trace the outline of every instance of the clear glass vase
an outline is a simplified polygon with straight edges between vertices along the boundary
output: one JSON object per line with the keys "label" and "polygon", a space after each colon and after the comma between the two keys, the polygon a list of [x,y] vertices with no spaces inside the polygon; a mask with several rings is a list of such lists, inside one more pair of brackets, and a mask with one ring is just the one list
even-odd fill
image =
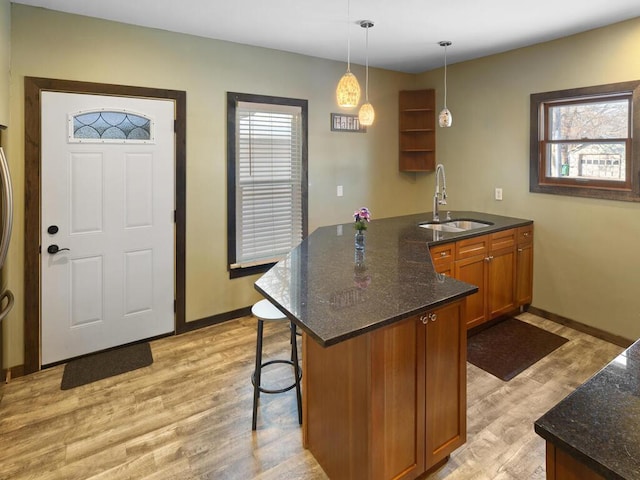
{"label": "clear glass vase", "polygon": [[357,250],[364,251],[365,247],[365,236],[363,231],[362,230],[358,230],[355,235],[355,249]]}

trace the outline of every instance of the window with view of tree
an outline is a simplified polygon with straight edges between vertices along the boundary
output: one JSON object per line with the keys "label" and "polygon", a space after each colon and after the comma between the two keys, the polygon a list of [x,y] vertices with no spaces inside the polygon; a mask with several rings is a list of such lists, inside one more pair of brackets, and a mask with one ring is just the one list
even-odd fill
{"label": "window with view of tree", "polygon": [[637,120],[638,112],[634,107],[640,82],[628,82],[601,86],[536,94],[531,96],[531,147],[530,192],[550,193],[634,201],[640,200],[638,180],[640,148],[634,145],[638,137],[634,133],[640,124]]}
{"label": "window with view of tree", "polygon": [[287,98],[254,95],[229,92],[227,96],[228,208],[228,264],[231,277],[263,272],[283,257],[305,237],[307,232],[306,208],[307,202],[307,101]]}

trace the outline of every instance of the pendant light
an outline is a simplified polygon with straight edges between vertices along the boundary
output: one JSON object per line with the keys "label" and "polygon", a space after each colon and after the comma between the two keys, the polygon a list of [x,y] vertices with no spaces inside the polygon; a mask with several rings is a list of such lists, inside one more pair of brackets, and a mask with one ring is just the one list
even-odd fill
{"label": "pendant light", "polygon": [[357,78],[351,73],[350,68],[350,1],[348,0],[347,24],[348,42],[347,71],[342,77],[339,82],[336,91],[336,97],[338,105],[345,108],[353,108],[357,106],[360,100],[361,90]]}
{"label": "pendant light", "polygon": [[446,55],[447,47],[453,43],[449,41],[440,41],[439,45],[445,48],[444,58],[444,106],[443,110],[439,114],[439,127],[450,127],[452,124],[452,116],[451,112],[447,109],[447,60]]}
{"label": "pendant light", "polygon": [[369,103],[368,94],[368,81],[369,77],[368,56],[368,34],[369,28],[373,27],[374,23],[369,20],[364,20],[360,22],[360,26],[366,29],[366,48],[365,52],[366,56],[365,68],[366,66],[365,95],[365,103],[361,107],[359,111],[359,121],[361,125],[368,126],[373,124],[375,117],[375,112],[372,105]]}

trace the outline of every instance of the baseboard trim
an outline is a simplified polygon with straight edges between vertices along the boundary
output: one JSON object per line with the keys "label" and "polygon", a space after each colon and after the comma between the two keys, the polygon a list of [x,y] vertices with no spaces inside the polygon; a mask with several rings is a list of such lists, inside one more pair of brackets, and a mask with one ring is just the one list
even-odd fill
{"label": "baseboard trim", "polygon": [[18,366],[11,367],[3,370],[2,372],[5,379],[5,383],[9,383],[12,378],[20,377],[25,375],[25,369],[24,365],[16,365]]}
{"label": "baseboard trim", "polygon": [[587,334],[625,348],[629,347],[634,341],[605,331],[579,322],[530,305],[527,311],[530,313],[544,318],[559,324],[564,325],[573,329]]}
{"label": "baseboard trim", "polygon": [[192,321],[186,322],[182,328],[176,333],[179,334],[188,332],[202,328],[218,324],[238,318],[251,315],[251,306],[247,306],[242,308],[220,314],[215,315]]}

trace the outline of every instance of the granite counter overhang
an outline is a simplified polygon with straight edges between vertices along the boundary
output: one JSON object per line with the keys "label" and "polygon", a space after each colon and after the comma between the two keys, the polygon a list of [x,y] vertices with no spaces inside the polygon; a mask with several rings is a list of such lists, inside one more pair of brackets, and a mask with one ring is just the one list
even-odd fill
{"label": "granite counter overhang", "polygon": [[492,223],[486,227],[458,233],[440,232],[418,227],[420,223],[431,221],[432,213],[425,213],[375,220],[370,223],[366,235],[366,248],[361,258],[355,250],[353,223],[319,228],[255,282],[255,288],[278,307],[298,326],[324,347],[329,346],[451,302],[476,292],[478,287],[435,273],[429,250],[430,245],[445,243],[530,224],[531,220],[500,216],[477,212],[451,212],[452,219],[471,219]]}
{"label": "granite counter overhang", "polygon": [[598,373],[582,385],[535,422],[535,431],[547,441],[562,449],[607,479],[631,480],[640,478],[640,341],[637,341]]}

